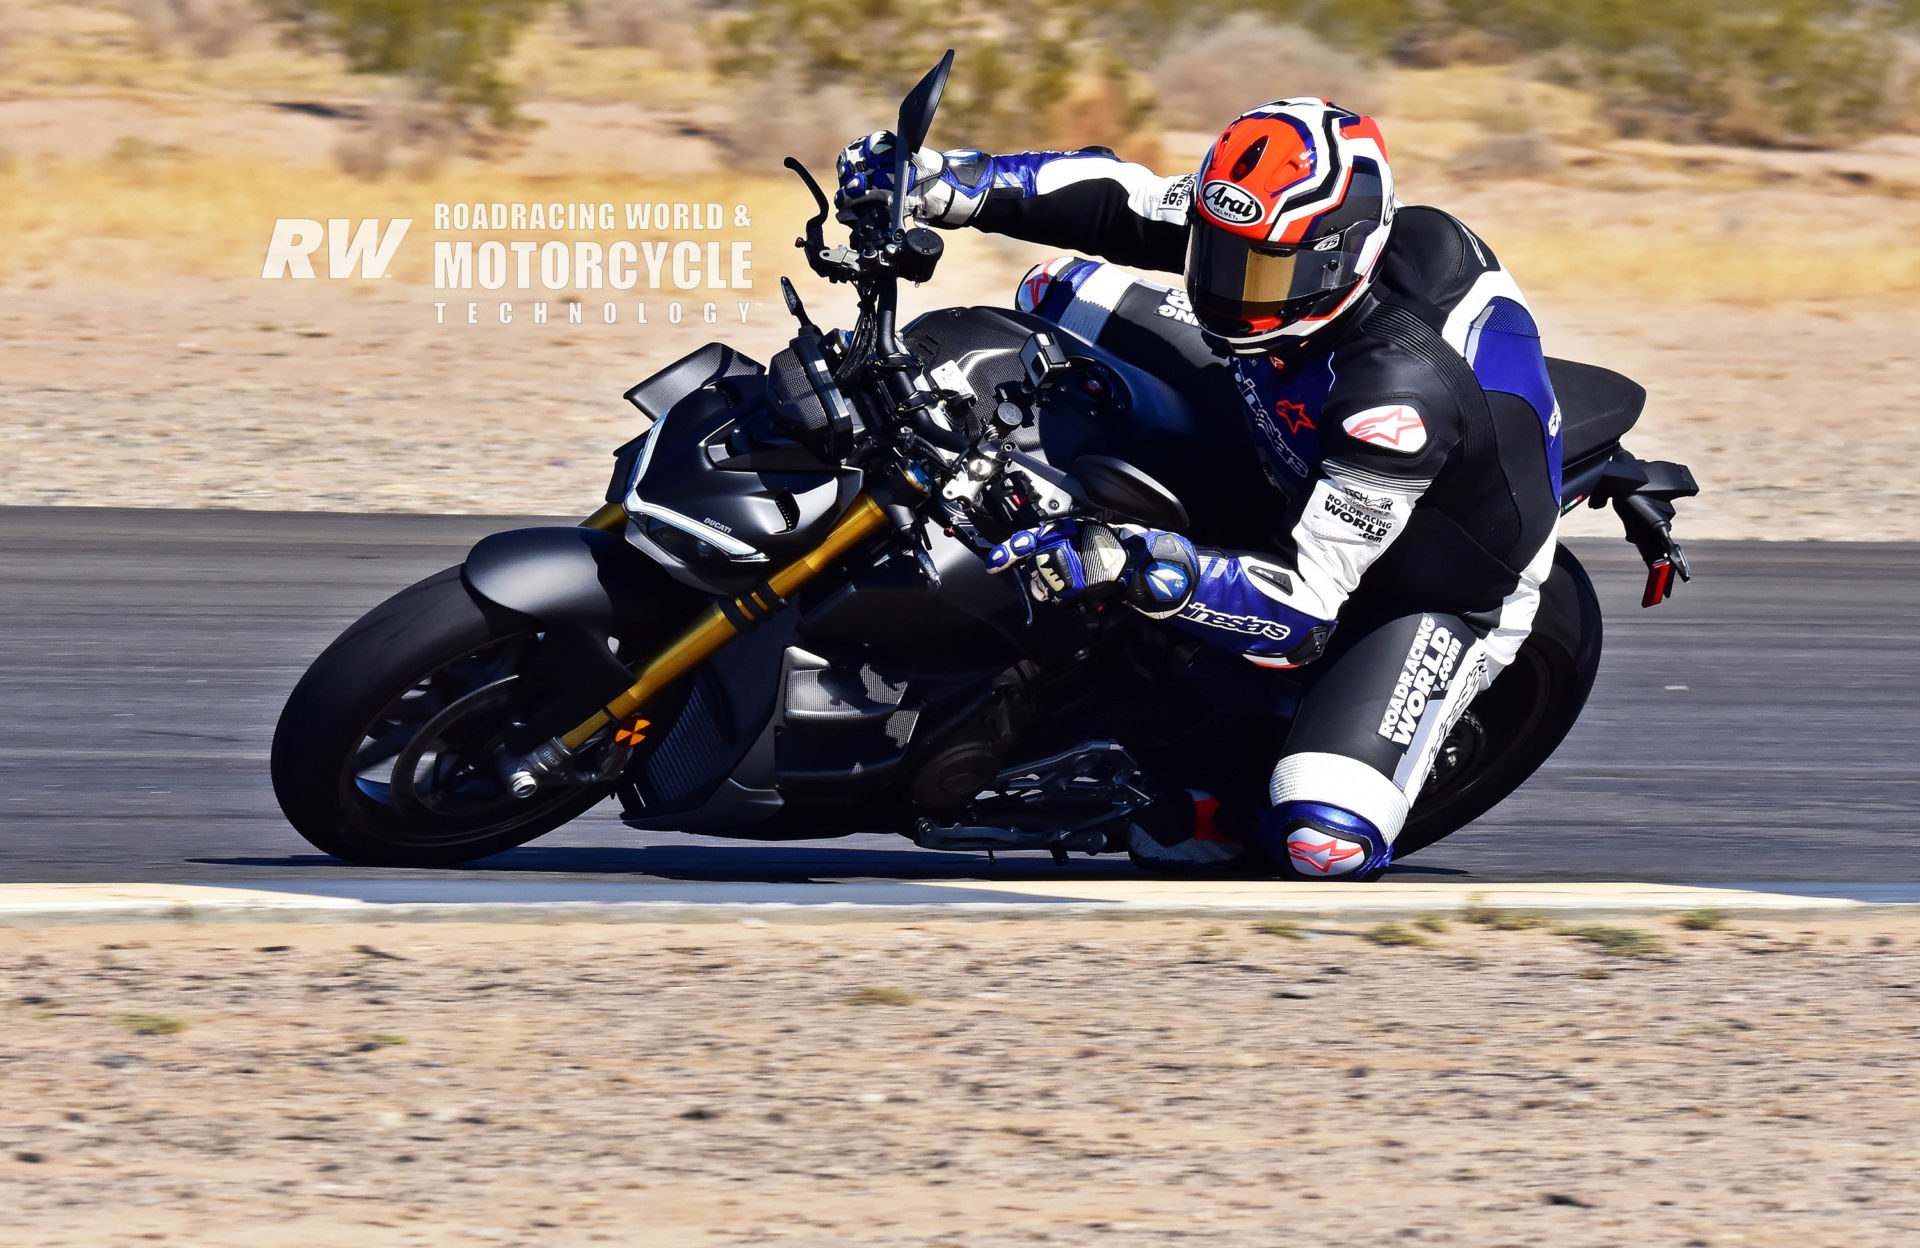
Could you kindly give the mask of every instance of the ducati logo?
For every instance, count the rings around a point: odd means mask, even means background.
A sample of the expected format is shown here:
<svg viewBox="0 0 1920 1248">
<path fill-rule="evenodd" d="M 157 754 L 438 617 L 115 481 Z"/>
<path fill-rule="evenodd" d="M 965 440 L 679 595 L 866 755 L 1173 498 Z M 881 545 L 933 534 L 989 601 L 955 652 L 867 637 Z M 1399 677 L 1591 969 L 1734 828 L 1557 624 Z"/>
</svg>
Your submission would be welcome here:
<svg viewBox="0 0 1920 1248">
<path fill-rule="evenodd" d="M 1215 179 L 1203 187 L 1202 201 L 1209 212 L 1218 219 L 1229 224 L 1242 225 L 1257 221 L 1264 215 L 1261 206 L 1252 194 L 1234 183 Z"/>
</svg>

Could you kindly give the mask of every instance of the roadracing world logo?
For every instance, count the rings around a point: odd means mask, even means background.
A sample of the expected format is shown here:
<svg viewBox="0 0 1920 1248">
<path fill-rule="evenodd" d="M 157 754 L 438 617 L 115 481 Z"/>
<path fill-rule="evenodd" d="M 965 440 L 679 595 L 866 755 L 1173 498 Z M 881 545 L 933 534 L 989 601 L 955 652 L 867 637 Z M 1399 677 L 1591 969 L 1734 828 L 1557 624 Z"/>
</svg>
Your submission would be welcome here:
<svg viewBox="0 0 1920 1248">
<path fill-rule="evenodd" d="M 746 204 L 651 202 L 554 202 L 435 203 L 431 209 L 433 290 L 446 293 L 430 303 L 435 323 L 449 326 L 579 324 L 627 325 L 748 323 L 752 303 L 739 294 L 753 289 L 751 240 L 715 236 L 750 229 L 753 219 Z M 387 278 L 417 219 L 281 218 L 274 221 L 260 276 L 266 280 L 376 280 Z"/>
</svg>

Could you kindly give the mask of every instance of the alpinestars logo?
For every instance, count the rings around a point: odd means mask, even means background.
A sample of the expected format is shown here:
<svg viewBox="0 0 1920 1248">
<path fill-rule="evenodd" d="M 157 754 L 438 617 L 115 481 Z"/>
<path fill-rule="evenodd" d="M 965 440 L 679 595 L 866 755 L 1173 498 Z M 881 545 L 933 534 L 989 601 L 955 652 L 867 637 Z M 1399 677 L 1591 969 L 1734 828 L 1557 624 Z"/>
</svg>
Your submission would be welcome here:
<svg viewBox="0 0 1920 1248">
<path fill-rule="evenodd" d="M 1407 454 L 1418 453 L 1427 443 L 1427 434 L 1423 421 L 1417 411 L 1409 406 L 1402 404 L 1371 409 L 1347 418 L 1342 422 L 1342 428 L 1355 439 Z"/>
<path fill-rule="evenodd" d="M 1285 641 L 1291 634 L 1290 628 L 1278 622 L 1260 617 L 1235 615 L 1219 611 L 1198 602 L 1191 604 L 1179 613 L 1179 618 L 1240 635 L 1276 642 Z"/>
<path fill-rule="evenodd" d="M 1449 631 L 1437 628 L 1432 616 L 1424 616 L 1403 664 L 1403 669 L 1377 732 L 1383 738 L 1403 746 L 1410 744 L 1430 699 L 1445 692 L 1463 649 L 1462 641 Z"/>
<path fill-rule="evenodd" d="M 1311 468 L 1301 456 L 1290 446 L 1262 398 L 1256 385 L 1240 368 L 1236 367 L 1235 376 L 1243 401 L 1262 437 L 1262 442 L 1285 467 L 1298 478 L 1304 481 L 1311 476 Z"/>
</svg>

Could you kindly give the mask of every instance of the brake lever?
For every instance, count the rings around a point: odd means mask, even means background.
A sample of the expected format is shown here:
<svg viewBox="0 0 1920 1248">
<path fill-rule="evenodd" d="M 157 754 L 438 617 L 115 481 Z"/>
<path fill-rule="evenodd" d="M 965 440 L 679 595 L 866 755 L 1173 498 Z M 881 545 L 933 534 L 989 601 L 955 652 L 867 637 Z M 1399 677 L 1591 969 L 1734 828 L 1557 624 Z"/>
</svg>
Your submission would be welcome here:
<svg viewBox="0 0 1920 1248">
<path fill-rule="evenodd" d="M 811 236 L 818 238 L 831 208 L 830 202 L 816 179 L 801 161 L 797 157 L 789 156 L 783 162 L 784 166 L 794 171 L 814 197 L 818 210 L 817 214 L 806 223 Z"/>
<path fill-rule="evenodd" d="M 808 169 L 797 158 L 789 156 L 782 163 L 793 170 L 813 196 L 818 211 L 806 222 L 804 235 L 794 244 L 804 251 L 810 269 L 817 275 L 830 281 L 855 281 L 859 275 L 857 256 L 841 246 L 830 253 L 824 240 L 824 223 L 831 211 L 831 205 L 823 189 Z"/>
</svg>

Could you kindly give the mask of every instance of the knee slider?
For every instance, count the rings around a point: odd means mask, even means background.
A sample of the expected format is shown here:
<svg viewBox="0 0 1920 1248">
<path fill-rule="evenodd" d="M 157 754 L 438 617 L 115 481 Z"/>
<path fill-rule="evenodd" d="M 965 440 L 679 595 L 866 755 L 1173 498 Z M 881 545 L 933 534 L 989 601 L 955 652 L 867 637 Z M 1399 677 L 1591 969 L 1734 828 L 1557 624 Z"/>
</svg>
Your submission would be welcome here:
<svg viewBox="0 0 1920 1248">
<path fill-rule="evenodd" d="M 1288 801 L 1268 809 L 1261 817 L 1259 836 L 1270 861 L 1290 867 L 1295 875 L 1311 879 L 1342 878 L 1367 878 L 1386 868 L 1392 860 L 1391 844 L 1372 821 L 1339 807 L 1319 802 Z"/>
</svg>

